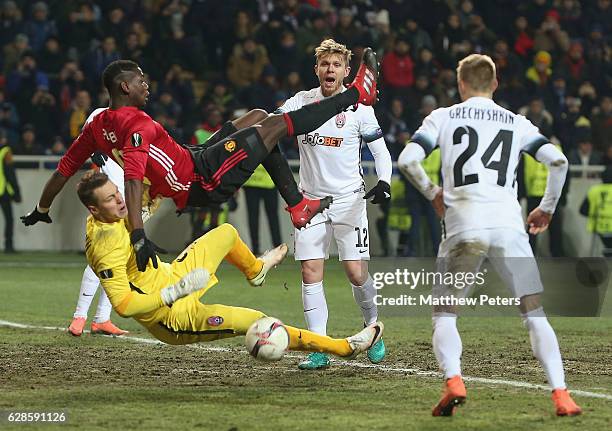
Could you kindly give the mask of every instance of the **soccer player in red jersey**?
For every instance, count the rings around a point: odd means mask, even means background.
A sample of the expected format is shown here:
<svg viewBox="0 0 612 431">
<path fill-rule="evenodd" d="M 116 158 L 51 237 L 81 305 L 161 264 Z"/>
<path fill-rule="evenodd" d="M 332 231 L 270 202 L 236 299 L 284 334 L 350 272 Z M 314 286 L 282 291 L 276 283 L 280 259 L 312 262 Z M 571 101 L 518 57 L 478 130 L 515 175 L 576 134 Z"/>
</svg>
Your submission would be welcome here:
<svg viewBox="0 0 612 431">
<path fill-rule="evenodd" d="M 148 193 L 151 199 L 161 196 L 172 198 L 179 210 L 187 206 L 208 206 L 226 202 L 262 162 L 267 167 L 281 194 L 289 205 L 288 209 L 295 227 L 304 227 L 313 216 L 328 206 L 332 199 L 311 200 L 304 197 L 299 191 L 287 164 L 276 148 L 278 140 L 284 136 L 295 136 L 315 130 L 333 116 L 356 104 L 372 105 L 377 101 L 376 79 L 378 75 L 376 56 L 371 49 L 366 49 L 357 76 L 348 90 L 318 103 L 308 105 L 299 110 L 279 115 L 269 115 L 253 126 L 239 130 L 228 136 L 212 136 L 219 141 L 204 148 L 178 145 L 159 123 L 152 120 L 142 109 L 149 97 L 148 84 L 140 67 L 134 62 L 127 60 L 114 61 L 103 72 L 103 81 L 110 94 L 110 106 L 87 125 L 62 158 L 58 167 L 45 186 L 40 199 L 33 211 L 20 218 L 27 227 L 41 221 L 51 223 L 48 211 L 55 197 L 78 168 L 96 151 L 103 152 L 124 167 L 126 199 L 131 238 L 136 253 L 139 271 L 144 271 L 149 260 L 157 269 L 156 245 L 145 237 L 141 215 L 144 180 L 149 184 Z"/>
</svg>

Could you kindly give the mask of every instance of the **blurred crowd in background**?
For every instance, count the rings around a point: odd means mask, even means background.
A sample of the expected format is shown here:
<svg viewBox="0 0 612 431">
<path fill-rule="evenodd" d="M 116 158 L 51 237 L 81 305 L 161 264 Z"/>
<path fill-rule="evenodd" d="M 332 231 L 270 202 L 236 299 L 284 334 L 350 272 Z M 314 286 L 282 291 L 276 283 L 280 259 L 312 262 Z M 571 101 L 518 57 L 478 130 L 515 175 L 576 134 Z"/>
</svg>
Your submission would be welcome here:
<svg viewBox="0 0 612 431">
<path fill-rule="evenodd" d="M 459 102 L 455 69 L 458 60 L 473 52 L 490 54 L 497 66 L 499 87 L 494 97 L 496 102 L 529 118 L 554 143 L 560 147 L 573 165 L 610 165 L 612 161 L 612 69 L 610 39 L 612 23 L 612 0 L 135 0 L 52 0 L 48 1 L 0 0 L 0 146 L 9 145 L 15 155 L 60 155 L 65 152 L 94 108 L 108 106 L 108 95 L 101 84 L 101 73 L 109 63 L 120 58 L 138 61 L 151 84 L 151 98 L 144 110 L 167 129 L 177 142 L 201 144 L 225 122 L 255 107 L 271 112 L 298 91 L 316 87 L 314 48 L 329 36 L 353 49 L 351 81 L 364 46 L 374 47 L 381 64 L 380 100 L 375 110 L 394 161 L 413 132 L 432 110 Z M 427 205 L 406 183 L 404 192 L 412 217 L 412 227 L 398 246 L 398 254 L 412 255 L 418 212 L 427 216 L 436 252 L 435 215 L 426 212 Z M 298 158 L 297 141 L 288 138 L 280 144 L 287 158 Z M 389 214 L 388 207 L 378 229 L 384 240 Z M 543 187 L 535 194 L 525 193 L 537 205 Z M 547 176 L 533 171 L 532 178 Z M 365 148 L 364 159 L 371 157 Z"/>
<path fill-rule="evenodd" d="M 573 163 L 606 164 L 612 159 L 612 121 L 610 28 L 612 24 L 612 0 L 410 0 L 195 0 L 47 1 L 7 0 L 0 2 L 0 131 L 17 154 L 62 154 L 78 134 L 88 114 L 96 107 L 107 105 L 108 97 L 99 80 L 104 67 L 113 60 L 126 57 L 141 64 L 152 85 L 152 98 L 145 110 L 180 142 L 202 142 L 226 120 L 247 109 L 262 108 L 270 112 L 298 91 L 316 86 L 313 48 L 329 36 L 353 49 L 353 73 L 363 47 L 373 46 L 382 64 L 381 103 L 375 108 L 392 154 L 396 156 L 411 133 L 432 109 L 458 102 L 455 69 L 457 60 L 472 52 L 488 53 L 497 63 L 500 84 L 495 101 L 530 118 L 548 137 L 556 137 Z M 295 142 L 286 142 L 282 145 L 287 157 L 298 157 Z"/>
</svg>

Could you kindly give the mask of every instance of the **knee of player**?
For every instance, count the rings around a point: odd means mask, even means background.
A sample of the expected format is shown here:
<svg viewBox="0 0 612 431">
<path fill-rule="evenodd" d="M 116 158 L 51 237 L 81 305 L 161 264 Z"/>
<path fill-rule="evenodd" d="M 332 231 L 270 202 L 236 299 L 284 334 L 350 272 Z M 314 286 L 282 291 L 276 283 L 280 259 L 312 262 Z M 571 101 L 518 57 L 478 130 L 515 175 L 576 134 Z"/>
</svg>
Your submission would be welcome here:
<svg viewBox="0 0 612 431">
<path fill-rule="evenodd" d="M 312 262 L 304 261 L 302 263 L 301 270 L 303 283 L 309 284 L 321 282 L 323 278 L 323 264 L 315 264 Z"/>
<path fill-rule="evenodd" d="M 350 283 L 354 286 L 361 286 L 365 284 L 368 278 L 368 270 L 367 265 L 363 265 L 363 261 L 355 261 L 350 264 L 345 263 L 345 271 L 348 279 Z"/>
<path fill-rule="evenodd" d="M 523 315 L 529 315 L 529 314 L 541 316 L 545 315 L 542 307 L 539 294 L 534 294 L 530 295 L 526 295 L 521 297 L 519 307 L 520 310 Z"/>
<path fill-rule="evenodd" d="M 367 273 L 364 274 L 359 271 L 358 272 L 350 273 L 348 275 L 349 282 L 354 286 L 361 286 L 365 284 L 368 278 Z"/>
<path fill-rule="evenodd" d="M 228 223 L 224 223 L 217 227 L 217 229 L 218 229 L 228 236 L 228 237 L 235 238 L 238 236 L 238 232 L 236 228 L 232 225 Z"/>
</svg>

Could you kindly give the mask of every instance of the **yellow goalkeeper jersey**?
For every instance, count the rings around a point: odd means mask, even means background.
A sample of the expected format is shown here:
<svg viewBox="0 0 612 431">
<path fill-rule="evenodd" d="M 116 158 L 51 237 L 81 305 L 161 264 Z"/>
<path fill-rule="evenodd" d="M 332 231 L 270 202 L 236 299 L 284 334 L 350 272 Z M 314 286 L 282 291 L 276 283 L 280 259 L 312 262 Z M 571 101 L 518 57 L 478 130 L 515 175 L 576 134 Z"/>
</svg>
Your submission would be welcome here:
<svg viewBox="0 0 612 431">
<path fill-rule="evenodd" d="M 137 270 L 135 255 L 124 220 L 113 223 L 103 223 L 90 216 L 87 220 L 86 233 L 86 254 L 88 263 L 100 279 L 103 287 L 106 292 L 115 311 L 123 317 L 134 317 L 142 323 L 148 323 L 155 317 L 153 312 L 165 306 L 162 301 L 160 291 L 174 282 L 172 266 L 158 259 L 158 269 L 153 268 L 152 264 L 149 260 L 145 273 Z"/>
</svg>

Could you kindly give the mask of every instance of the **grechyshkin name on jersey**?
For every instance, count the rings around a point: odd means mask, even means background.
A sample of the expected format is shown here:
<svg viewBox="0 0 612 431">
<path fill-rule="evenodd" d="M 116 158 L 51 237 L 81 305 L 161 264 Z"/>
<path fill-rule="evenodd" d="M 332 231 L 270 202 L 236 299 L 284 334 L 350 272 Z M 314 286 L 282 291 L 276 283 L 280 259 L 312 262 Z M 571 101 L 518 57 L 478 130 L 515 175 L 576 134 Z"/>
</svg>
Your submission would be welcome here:
<svg viewBox="0 0 612 431">
<path fill-rule="evenodd" d="M 494 109 L 486 109 L 474 107 L 459 106 L 448 110 L 448 114 L 451 119 L 470 119 L 479 120 L 496 121 L 508 124 L 514 124 L 514 115 L 506 111 Z"/>
<path fill-rule="evenodd" d="M 304 144 L 308 144 L 314 147 L 314 146 L 318 145 L 336 147 L 340 147 L 344 138 L 335 137 L 331 137 L 319 135 L 319 133 L 315 133 L 313 134 L 308 134 L 304 135 L 304 140 L 301 142 Z"/>
</svg>

